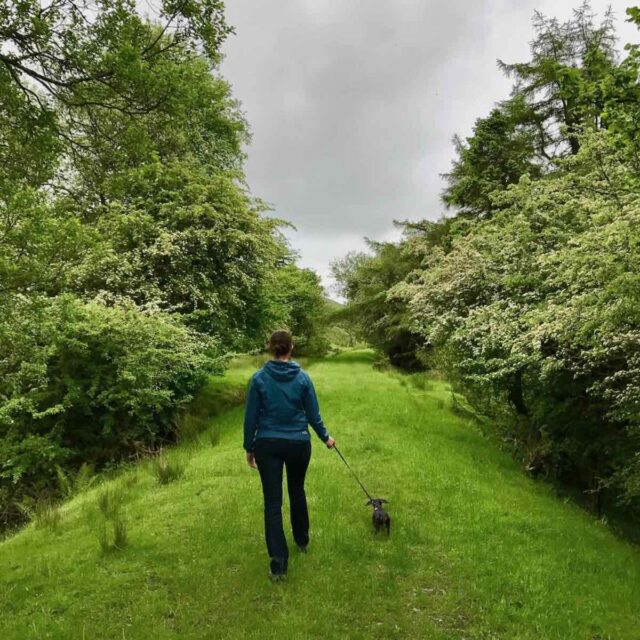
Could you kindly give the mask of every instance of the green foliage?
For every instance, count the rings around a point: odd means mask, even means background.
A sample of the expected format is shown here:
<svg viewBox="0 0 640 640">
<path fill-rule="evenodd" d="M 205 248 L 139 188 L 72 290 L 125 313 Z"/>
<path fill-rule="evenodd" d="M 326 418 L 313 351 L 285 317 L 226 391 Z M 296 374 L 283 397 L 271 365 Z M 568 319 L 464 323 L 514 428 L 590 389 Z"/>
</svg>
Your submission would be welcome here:
<svg viewBox="0 0 640 640">
<path fill-rule="evenodd" d="M 42 499 L 37 501 L 25 501 L 18 504 L 19 508 L 33 525 L 39 529 L 48 529 L 52 531 L 56 531 L 61 523 L 62 515 L 60 505 L 48 499 Z"/>
<path fill-rule="evenodd" d="M 452 171 L 445 176 L 449 186 L 443 193 L 443 200 L 446 205 L 455 207 L 474 216 L 481 216 L 491 212 L 495 205 L 492 199 L 493 192 L 505 190 L 510 184 L 517 183 L 522 175 L 526 173 L 537 177 L 541 171 L 540 165 L 535 162 L 535 129 L 523 122 L 522 112 L 527 108 L 521 99 L 516 99 L 493 109 L 489 116 L 476 121 L 472 135 L 464 142 L 456 135 L 454 142 L 458 158 L 454 161 Z"/>
<path fill-rule="evenodd" d="M 596 130 L 606 125 L 608 96 L 613 90 L 613 77 L 620 73 L 615 62 L 613 16 L 609 10 L 598 25 L 588 2 L 584 2 L 565 24 L 536 12 L 534 20 L 535 37 L 531 44 L 531 61 L 509 64 L 499 61 L 500 68 L 515 81 L 511 98 L 502 102 L 492 110 L 488 117 L 477 119 L 472 135 L 463 142 L 457 135 L 454 140 L 457 157 L 450 172 L 445 175 L 448 185 L 443 194 L 444 203 L 459 210 L 461 214 L 476 217 L 490 215 L 496 208 L 495 196 L 527 174 L 535 179 L 545 172 L 557 169 L 558 160 L 579 150 L 581 133 L 587 129 Z"/>
<path fill-rule="evenodd" d="M 335 317 L 349 320 L 356 329 L 358 336 L 384 353 L 393 364 L 407 368 L 422 368 L 415 355 L 421 340 L 410 327 L 405 303 L 394 295 L 393 286 L 406 277 L 420 265 L 420 256 L 415 255 L 409 242 L 400 244 L 369 242 L 373 254 L 352 253 L 332 264 L 333 275 L 348 303 L 345 309 L 336 313 Z M 407 227 L 407 234 L 411 234 L 411 229 Z"/>
<path fill-rule="evenodd" d="M 77 494 L 88 490 L 97 480 L 93 466 L 84 461 L 77 470 L 66 470 L 62 467 L 57 467 L 56 472 L 60 491 L 65 498 L 69 498 Z"/>
<path fill-rule="evenodd" d="M 220 339 L 229 350 L 241 348 L 261 338 L 259 319 L 264 307 L 261 292 L 267 278 L 287 251 L 275 233 L 278 221 L 261 217 L 259 207 L 238 184 L 233 175 L 224 173 L 212 175 L 207 168 L 195 162 L 185 160 L 167 165 L 157 162 L 120 174 L 117 192 L 110 205 L 104 208 L 94 226 L 102 240 L 100 246 L 89 254 L 70 277 L 78 293 L 97 296 L 106 301 L 132 300 L 142 310 L 180 313 L 187 324 Z"/>
<path fill-rule="evenodd" d="M 151 23 L 131 0 L 105 0 L 97 3 L 27 0 L 18 3 L 0 0 L 0 381 L 0 527 L 21 518 L 17 502 L 75 492 L 85 463 L 99 469 L 172 440 L 184 409 L 212 370 L 222 370 L 223 353 L 257 347 L 273 324 L 291 323 L 298 329 L 301 346 L 320 352 L 324 348 L 321 328 L 313 315 L 320 286 L 312 274 L 285 282 L 296 292 L 275 302 L 268 300 L 281 267 L 291 262 L 291 251 L 277 228 L 283 223 L 263 215 L 267 208 L 247 191 L 242 167 L 249 130 L 227 82 L 219 76 L 220 46 L 230 32 L 219 0 L 162 0 Z"/>
<path fill-rule="evenodd" d="M 580 143 L 577 136 L 587 128 L 596 129 L 602 127 L 603 95 L 603 84 L 610 75 L 615 66 L 615 37 L 612 9 L 607 10 L 601 23 L 597 25 L 588 0 L 584 0 L 567 22 L 561 23 L 555 18 L 548 18 L 537 11 L 533 22 L 535 37 L 531 44 L 531 60 L 524 63 L 506 64 L 500 61 L 501 68 L 514 80 L 513 97 L 528 107 L 521 111 L 522 123 L 536 129 L 536 148 L 540 161 L 553 163 L 558 158 L 579 152 Z"/>
<path fill-rule="evenodd" d="M 220 60 L 219 48 L 230 31 L 224 20 L 223 5 L 219 0 L 163 0 L 159 9 L 161 24 L 153 28 L 141 18 L 132 0 L 104 0 L 97 4 L 77 3 L 70 0 L 59 0 L 48 6 L 36 0 L 25 0 L 18 3 L 2 0 L 0 7 L 1 36 L 5 47 L 0 59 L 17 87 L 37 106 L 44 107 L 48 98 L 62 104 L 70 111 L 99 107 L 123 111 L 148 108 L 148 102 L 158 98 L 157 94 L 145 95 L 155 67 L 163 58 L 171 56 L 173 47 L 180 45 L 193 51 L 199 48 L 211 64 Z"/>
<path fill-rule="evenodd" d="M 280 328 L 286 328 L 292 332 L 294 340 L 294 356 L 319 356 L 325 354 L 329 347 L 329 341 L 326 334 L 328 311 L 325 295 L 319 276 L 310 269 L 301 268 L 293 264 L 287 264 L 274 271 L 264 293 L 268 316 L 268 331 Z"/>
<path fill-rule="evenodd" d="M 640 201 L 627 187 L 637 179 L 625 169 L 607 134 L 583 137 L 576 159 L 563 164 L 564 172 L 540 182 L 523 180 L 503 197 L 504 210 L 456 241 L 450 253 L 435 260 L 416 283 L 407 286 L 413 317 L 428 343 L 435 348 L 437 362 L 476 405 L 488 414 L 505 421 L 530 470 L 547 473 L 596 491 L 613 484 L 617 473 L 628 466 L 639 444 L 632 428 L 638 419 L 636 408 L 635 352 L 640 346 L 637 322 L 638 297 L 635 282 L 640 276 L 632 248 L 640 242 L 636 232 Z"/>
<path fill-rule="evenodd" d="M 55 489 L 59 466 L 76 461 L 100 465 L 144 447 L 152 447 L 173 438 L 176 412 L 190 401 L 208 373 L 216 369 L 215 345 L 210 338 L 196 333 L 165 315 L 144 315 L 132 307 L 108 307 L 96 302 L 85 303 L 69 296 L 50 299 L 26 299 L 7 310 L 0 324 L 0 396 L 3 400 L 0 410 L 0 484 L 5 503 L 26 493 L 32 495 Z"/>
</svg>

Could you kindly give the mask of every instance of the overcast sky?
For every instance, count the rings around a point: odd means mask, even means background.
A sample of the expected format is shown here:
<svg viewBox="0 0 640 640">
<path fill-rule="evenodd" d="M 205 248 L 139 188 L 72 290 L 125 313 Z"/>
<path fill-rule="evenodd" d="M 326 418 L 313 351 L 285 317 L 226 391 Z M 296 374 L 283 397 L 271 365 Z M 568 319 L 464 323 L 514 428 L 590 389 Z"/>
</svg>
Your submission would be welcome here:
<svg viewBox="0 0 640 640">
<path fill-rule="evenodd" d="M 508 96 L 510 84 L 496 67 L 497 57 L 509 62 L 526 60 L 532 35 L 531 18 L 535 9 L 565 19 L 580 0 L 285 0 L 227 0 L 227 18 L 237 31 L 225 45 L 226 58 L 221 68 L 248 119 L 253 135 L 245 171 L 253 193 L 272 204 L 276 215 L 292 222 L 298 230 L 288 234 L 293 247 L 301 254 L 300 264 L 317 270 L 329 286 L 329 261 L 364 246 L 363 238 L 390 239 L 398 237 L 392 223 L 394 219 L 436 219 L 445 211 L 438 198 L 444 184 L 439 175 L 449 169 L 453 153 L 451 139 L 454 134 L 468 135 L 476 118 L 487 114 L 493 103 Z M 592 7 L 599 12 L 613 4 L 621 44 L 637 40 L 635 28 L 624 22 L 624 9 L 630 2 L 593 0 Z"/>
</svg>

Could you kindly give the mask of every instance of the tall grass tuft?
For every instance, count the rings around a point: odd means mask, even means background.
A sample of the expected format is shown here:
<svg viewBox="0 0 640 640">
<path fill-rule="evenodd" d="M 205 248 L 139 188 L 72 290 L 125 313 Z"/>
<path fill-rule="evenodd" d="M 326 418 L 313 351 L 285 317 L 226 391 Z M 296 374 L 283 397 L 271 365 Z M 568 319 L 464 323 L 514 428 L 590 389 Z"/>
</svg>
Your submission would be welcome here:
<svg viewBox="0 0 640 640">
<path fill-rule="evenodd" d="M 95 528 L 95 532 L 102 551 L 106 553 L 123 550 L 128 546 L 128 540 L 127 527 L 125 521 L 119 516 L 113 519 L 103 519 Z"/>
<path fill-rule="evenodd" d="M 162 485 L 165 485 L 178 480 L 184 475 L 184 466 L 178 462 L 174 461 L 169 461 L 165 456 L 161 454 L 152 462 L 152 471 L 158 483 Z"/>
<path fill-rule="evenodd" d="M 219 428 L 215 428 L 207 432 L 207 434 L 210 446 L 215 447 L 220 443 L 221 434 Z"/>
<path fill-rule="evenodd" d="M 57 529 L 62 519 L 61 509 L 59 505 L 47 499 L 38 501 L 33 504 L 22 503 L 18 505 L 21 510 L 34 525 L 37 529 L 49 529 L 53 531 Z"/>
<path fill-rule="evenodd" d="M 112 519 L 117 517 L 124 500 L 124 494 L 118 488 L 112 487 L 107 487 L 103 492 L 98 495 L 97 501 L 97 505 L 100 512 L 105 519 Z"/>
<path fill-rule="evenodd" d="M 86 515 L 89 525 L 96 537 L 103 553 L 107 553 L 122 550 L 128 546 L 127 526 L 121 512 L 124 501 L 124 494 L 120 488 L 108 487 L 99 494 L 94 504 L 90 504 L 86 510 Z"/>
</svg>

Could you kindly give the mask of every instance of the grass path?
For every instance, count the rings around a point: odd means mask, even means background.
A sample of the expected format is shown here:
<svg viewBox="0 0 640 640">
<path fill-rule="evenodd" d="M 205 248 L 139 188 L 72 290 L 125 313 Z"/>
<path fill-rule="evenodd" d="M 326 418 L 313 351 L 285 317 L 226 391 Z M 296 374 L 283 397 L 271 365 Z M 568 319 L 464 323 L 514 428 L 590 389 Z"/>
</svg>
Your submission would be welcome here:
<svg viewBox="0 0 640 640">
<path fill-rule="evenodd" d="M 267 580 L 259 476 L 245 464 L 241 443 L 241 406 L 215 419 L 222 436 L 218 445 L 181 446 L 170 453 L 171 459 L 185 464 L 184 478 L 160 487 L 145 464 L 112 481 L 125 495 L 124 509 L 130 545 L 123 551 L 102 555 L 87 519 L 85 505 L 94 503 L 103 486 L 84 493 L 64 505 L 62 521 L 55 530 L 31 527 L 0 544 L 0 639 L 66 639 L 315 639 L 426 638 L 430 639 L 633 640 L 640 638 L 640 550 L 619 540 L 580 509 L 555 498 L 549 489 L 526 478 L 508 456 L 479 434 L 474 425 L 450 411 L 447 384 L 433 380 L 420 390 L 409 378 L 373 370 L 369 353 L 355 352 L 315 363 L 311 368 L 326 423 L 344 455 L 375 494 L 388 498 L 393 521 L 391 539 L 374 538 L 364 497 L 337 455 L 314 438 L 307 490 L 311 516 L 311 545 L 307 556 L 292 552 L 287 583 L 273 585 Z M 251 371 L 237 368 L 229 372 L 230 381 L 245 381 Z"/>
</svg>

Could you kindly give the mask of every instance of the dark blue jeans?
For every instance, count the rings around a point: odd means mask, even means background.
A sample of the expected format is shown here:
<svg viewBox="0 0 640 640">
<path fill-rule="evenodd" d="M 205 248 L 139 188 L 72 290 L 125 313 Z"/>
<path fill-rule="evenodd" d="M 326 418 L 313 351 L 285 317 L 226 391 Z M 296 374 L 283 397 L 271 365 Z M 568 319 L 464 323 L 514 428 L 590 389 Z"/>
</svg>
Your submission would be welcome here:
<svg viewBox="0 0 640 640">
<path fill-rule="evenodd" d="M 255 457 L 262 483 L 264 502 L 264 515 L 266 544 L 271 563 L 271 572 L 277 574 L 286 573 L 288 564 L 288 549 L 283 527 L 282 507 L 283 497 L 283 467 L 286 467 L 287 481 L 293 537 L 297 545 L 306 546 L 309 541 L 309 518 L 304 485 L 305 477 L 311 454 L 311 441 L 300 441 L 281 438 L 257 438 L 255 442 Z"/>
</svg>

